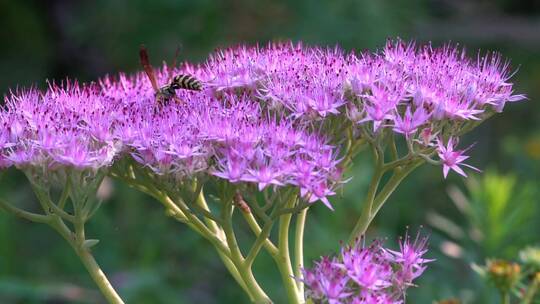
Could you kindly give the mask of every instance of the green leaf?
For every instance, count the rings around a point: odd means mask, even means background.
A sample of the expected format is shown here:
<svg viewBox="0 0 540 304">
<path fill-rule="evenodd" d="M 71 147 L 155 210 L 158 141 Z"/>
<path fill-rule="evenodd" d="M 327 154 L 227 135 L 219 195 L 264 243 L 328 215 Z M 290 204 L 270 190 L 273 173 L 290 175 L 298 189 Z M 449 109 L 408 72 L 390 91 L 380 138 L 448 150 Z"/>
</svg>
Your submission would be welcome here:
<svg viewBox="0 0 540 304">
<path fill-rule="evenodd" d="M 94 246 L 98 244 L 99 242 L 99 240 L 95 239 L 88 239 L 83 242 L 83 246 L 85 249 L 89 249 Z"/>
</svg>

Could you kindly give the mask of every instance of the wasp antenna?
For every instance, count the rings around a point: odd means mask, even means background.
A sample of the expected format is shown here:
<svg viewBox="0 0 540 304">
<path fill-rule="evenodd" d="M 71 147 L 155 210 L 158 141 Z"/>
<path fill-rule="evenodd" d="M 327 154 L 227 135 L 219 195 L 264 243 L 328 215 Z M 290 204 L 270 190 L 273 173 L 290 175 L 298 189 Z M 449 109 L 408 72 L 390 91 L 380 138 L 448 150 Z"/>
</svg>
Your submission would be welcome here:
<svg viewBox="0 0 540 304">
<path fill-rule="evenodd" d="M 182 44 L 180 43 L 179 42 L 176 48 L 175 53 L 172 62 L 173 63 L 167 66 L 169 75 L 169 81 L 172 81 L 173 77 L 173 74 L 172 74 L 178 63 L 177 63 L 181 49 L 182 49 Z M 165 60 L 164 63 L 165 65 Z"/>
<path fill-rule="evenodd" d="M 173 59 L 172 68 L 175 68 L 177 66 L 177 62 L 182 48 L 182 44 L 180 43 L 179 43 L 176 48 L 175 54 Z"/>
</svg>

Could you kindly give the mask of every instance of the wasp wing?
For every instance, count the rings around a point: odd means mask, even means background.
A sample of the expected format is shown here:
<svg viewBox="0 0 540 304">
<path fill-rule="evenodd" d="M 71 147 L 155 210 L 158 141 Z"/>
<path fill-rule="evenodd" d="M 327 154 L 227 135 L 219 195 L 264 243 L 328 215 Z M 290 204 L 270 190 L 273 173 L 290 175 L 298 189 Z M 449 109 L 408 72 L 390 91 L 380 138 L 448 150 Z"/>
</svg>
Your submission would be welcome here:
<svg viewBox="0 0 540 304">
<path fill-rule="evenodd" d="M 141 44 L 139 54 L 141 64 L 149 79 L 153 88 L 157 93 L 159 90 L 155 76 L 154 71 L 149 61 L 148 53 L 146 48 L 143 44 L 142 46 Z"/>
</svg>

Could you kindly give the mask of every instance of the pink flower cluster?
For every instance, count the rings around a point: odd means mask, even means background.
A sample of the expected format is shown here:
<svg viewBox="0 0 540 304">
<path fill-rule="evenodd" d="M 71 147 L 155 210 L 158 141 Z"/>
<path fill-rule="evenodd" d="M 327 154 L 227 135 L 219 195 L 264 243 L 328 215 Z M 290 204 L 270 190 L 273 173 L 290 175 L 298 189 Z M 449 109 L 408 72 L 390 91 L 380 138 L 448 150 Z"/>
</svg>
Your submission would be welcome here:
<svg viewBox="0 0 540 304">
<path fill-rule="evenodd" d="M 425 264 L 434 260 L 422 258 L 427 251 L 427 238 L 420 238 L 419 233 L 413 242 L 408 235 L 400 242 L 400 249 L 396 251 L 383 248 L 381 241 L 375 241 L 369 247 L 365 247 L 358 242 L 355 246 L 343 248 L 339 257 L 324 257 L 310 270 L 304 270 L 303 280 L 307 288 L 307 294 L 315 303 L 346 304 L 395 304 L 404 303 L 405 292 L 408 287 L 413 286 L 412 282 L 422 274 L 426 268 Z"/>
<path fill-rule="evenodd" d="M 79 85 L 75 83 L 70 83 L 62 88 L 53 85 L 44 93 L 31 89 L 12 96 L 6 100 L 6 108 L 0 115 L 0 145 L 1 149 L 0 162 L 4 168 L 13 165 L 20 168 L 35 167 L 52 170 L 60 166 L 71 166 L 78 169 L 106 167 L 110 165 L 117 154 L 119 148 L 114 141 L 104 118 L 108 117 L 108 121 L 114 120 L 109 115 L 106 102 L 94 88 Z"/>
<path fill-rule="evenodd" d="M 266 104 L 267 108 L 286 113 L 295 119 L 318 127 L 331 116 L 345 116 L 354 123 L 357 129 L 361 129 L 367 124 L 373 136 L 377 136 L 386 128 L 404 136 L 407 140 L 425 147 L 434 147 L 437 151 L 444 168 L 444 177 L 450 168 L 463 176 L 467 176 L 459 167 L 465 159 L 461 156 L 465 151 L 455 149 L 461 129 L 466 122 L 484 120 L 493 113 L 502 111 L 506 103 L 523 100 L 525 95 L 514 95 L 507 64 L 495 53 L 480 57 L 475 61 L 468 59 L 464 51 L 448 46 L 436 49 L 429 45 L 419 47 L 399 41 L 393 42 L 389 41 L 384 49 L 378 53 L 346 54 L 338 49 L 305 48 L 301 45 L 282 44 L 261 48 L 241 47 L 218 52 L 203 66 L 187 69 L 203 79 L 216 91 L 245 91 Z"/>
<path fill-rule="evenodd" d="M 311 202 L 321 200 L 329 205 L 326 196 L 332 194 L 331 188 L 340 178 L 334 151 L 322 136 L 295 124 L 291 121 L 261 110 L 260 104 L 245 95 L 239 96 L 226 94 L 217 99 L 209 92 L 179 92 L 178 97 L 182 100 L 182 104 L 165 106 L 156 111 L 151 91 L 147 88 L 143 76 L 139 75 L 128 80 L 123 75 L 117 83 L 106 79 L 100 85 L 84 86 L 69 84 L 64 87 L 53 86 L 44 94 L 33 90 L 12 96 L 8 101 L 8 108 L 0 117 L 3 125 L 2 134 L 2 161 L 4 166 L 14 165 L 20 168 L 31 167 L 42 167 L 49 171 L 61 166 L 95 170 L 112 165 L 115 160 L 128 155 L 157 174 L 181 179 L 204 173 L 228 180 L 233 183 L 250 182 L 257 184 L 260 190 L 270 185 L 277 186 L 293 185 L 299 187 L 304 197 Z M 131 85 L 122 93 L 122 83 Z"/>
<path fill-rule="evenodd" d="M 455 149 L 461 124 L 469 120 L 480 120 L 491 111 L 501 111 L 506 102 L 523 99 L 523 95 L 513 95 L 507 67 L 496 55 L 484 57 L 475 62 L 466 59 L 463 53 L 453 48 L 432 49 L 430 45 L 418 48 L 399 41 L 387 45 L 380 53 L 346 54 L 338 49 L 324 49 L 291 44 L 272 44 L 266 47 L 238 47 L 216 52 L 202 65 L 186 64 L 173 70 L 165 66 L 156 71 L 158 82 L 164 86 L 173 74 L 183 73 L 192 74 L 204 83 L 204 91 L 177 90 L 175 100 L 164 106 L 157 106 L 150 82 L 144 73 L 106 77 L 91 85 L 80 85 L 73 81 L 60 85 L 51 84 L 45 93 L 31 88 L 6 96 L 6 106 L 0 114 L 0 166 L 43 167 L 46 171 L 61 166 L 95 170 L 112 166 L 118 159 L 129 156 L 158 174 L 177 179 L 189 178 L 198 174 L 205 174 L 235 182 L 255 183 L 260 190 L 269 187 L 296 186 L 308 202 L 320 200 L 329 205 L 327 198 L 341 182 L 340 150 L 344 135 L 338 131 L 351 122 L 355 131 L 364 130 L 375 138 L 385 127 L 403 135 L 408 141 L 437 150 L 446 175 L 449 169 L 465 174 L 459 167 L 465 158 L 464 151 Z"/>
</svg>

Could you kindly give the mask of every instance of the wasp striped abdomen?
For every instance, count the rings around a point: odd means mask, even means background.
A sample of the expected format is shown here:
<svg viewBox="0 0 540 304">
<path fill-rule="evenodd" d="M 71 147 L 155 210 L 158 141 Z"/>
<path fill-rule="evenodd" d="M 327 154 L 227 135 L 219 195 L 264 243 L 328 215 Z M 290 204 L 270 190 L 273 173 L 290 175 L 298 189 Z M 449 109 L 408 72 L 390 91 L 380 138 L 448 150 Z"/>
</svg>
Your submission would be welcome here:
<svg viewBox="0 0 540 304">
<path fill-rule="evenodd" d="M 202 89 L 202 83 L 198 79 L 191 75 L 187 74 L 181 74 L 176 76 L 172 79 L 172 80 L 171 84 L 170 84 L 173 89 L 183 89 L 199 91 Z"/>
</svg>

